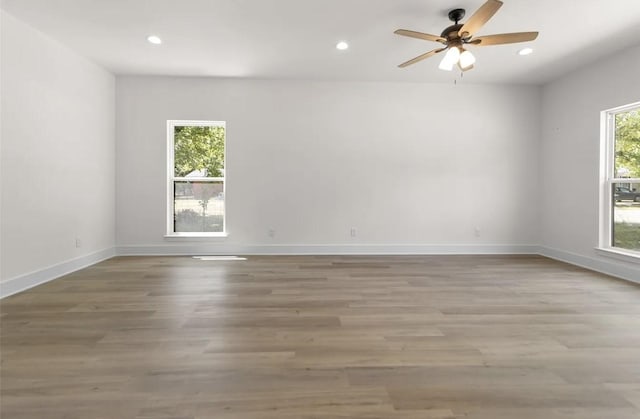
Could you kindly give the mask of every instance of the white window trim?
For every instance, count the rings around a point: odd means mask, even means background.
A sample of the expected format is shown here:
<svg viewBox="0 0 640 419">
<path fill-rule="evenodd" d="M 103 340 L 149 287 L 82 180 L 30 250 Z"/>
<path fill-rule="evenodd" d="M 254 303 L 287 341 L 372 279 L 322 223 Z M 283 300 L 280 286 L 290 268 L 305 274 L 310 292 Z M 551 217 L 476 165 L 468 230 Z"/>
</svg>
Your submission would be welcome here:
<svg viewBox="0 0 640 419">
<path fill-rule="evenodd" d="M 173 120 L 167 120 L 167 174 L 166 178 L 167 189 L 166 194 L 167 198 L 166 209 L 167 216 L 166 223 L 166 234 L 163 236 L 170 239 L 183 238 L 193 239 L 194 238 L 223 238 L 228 236 L 226 202 L 227 204 L 226 189 L 228 178 L 227 155 L 227 133 L 225 121 Z M 225 127 L 224 150 L 224 178 L 216 177 L 194 177 L 190 178 L 180 177 L 174 177 L 174 128 L 177 126 L 220 126 Z M 223 203 L 224 212 L 222 232 L 174 232 L 174 201 L 174 181 L 181 181 L 179 180 L 198 181 L 223 181 L 223 194 L 224 198 Z"/>
<path fill-rule="evenodd" d="M 629 262 L 640 263 L 640 251 L 637 251 L 615 247 L 611 244 L 612 238 L 612 209 L 613 195 L 612 197 L 613 184 L 618 183 L 633 183 L 640 182 L 640 178 L 616 178 L 614 173 L 615 157 L 615 114 L 626 112 L 636 109 L 640 109 L 640 102 L 635 102 L 630 104 L 601 111 L 600 175 L 600 199 L 599 206 L 600 210 L 599 237 L 599 243 L 596 249 L 600 254 L 620 260 Z"/>
</svg>

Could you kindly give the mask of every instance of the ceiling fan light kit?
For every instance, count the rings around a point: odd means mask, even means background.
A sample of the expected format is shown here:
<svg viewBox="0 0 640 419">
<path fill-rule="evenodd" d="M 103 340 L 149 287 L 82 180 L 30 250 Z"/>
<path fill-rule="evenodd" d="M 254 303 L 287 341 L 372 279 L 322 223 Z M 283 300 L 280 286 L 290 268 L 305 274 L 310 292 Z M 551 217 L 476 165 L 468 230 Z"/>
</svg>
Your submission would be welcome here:
<svg viewBox="0 0 640 419">
<path fill-rule="evenodd" d="M 441 61 L 439 67 L 442 70 L 449 71 L 453 70 L 454 65 L 458 63 L 460 55 L 460 52 L 458 48 L 454 46 L 449 48 L 447 52 Z"/>
<path fill-rule="evenodd" d="M 429 41 L 438 42 L 444 45 L 444 48 L 434 49 L 399 65 L 401 69 L 444 51 L 447 52 L 439 65 L 440 70 L 452 71 L 456 63 L 463 72 L 472 69 L 476 61 L 475 56 L 463 47 L 467 45 L 480 46 L 499 45 L 532 41 L 537 38 L 539 32 L 524 32 L 490 35 L 474 37 L 475 33 L 494 15 L 503 4 L 501 0 L 488 0 L 463 24 L 459 23 L 466 13 L 464 9 L 453 9 L 448 14 L 449 19 L 455 23 L 444 29 L 440 36 L 398 28 L 394 33 L 400 35 Z"/>
</svg>

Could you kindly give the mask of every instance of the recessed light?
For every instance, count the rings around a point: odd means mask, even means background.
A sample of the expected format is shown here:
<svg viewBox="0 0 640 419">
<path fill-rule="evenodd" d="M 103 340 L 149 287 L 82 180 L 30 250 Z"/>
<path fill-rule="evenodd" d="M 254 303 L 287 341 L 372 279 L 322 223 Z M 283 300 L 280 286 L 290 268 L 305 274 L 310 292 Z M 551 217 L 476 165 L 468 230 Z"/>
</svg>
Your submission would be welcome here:
<svg viewBox="0 0 640 419">
<path fill-rule="evenodd" d="M 147 41 L 150 43 L 157 45 L 158 45 L 162 44 L 162 40 L 157 36 L 155 35 L 151 35 L 147 37 Z"/>
<path fill-rule="evenodd" d="M 524 48 L 519 51 L 518 52 L 519 55 L 523 56 L 530 55 L 533 51 L 533 49 L 528 47 L 526 48 Z"/>
<path fill-rule="evenodd" d="M 347 50 L 349 47 L 348 43 L 344 41 L 341 41 L 336 44 L 336 48 L 339 50 Z"/>
</svg>

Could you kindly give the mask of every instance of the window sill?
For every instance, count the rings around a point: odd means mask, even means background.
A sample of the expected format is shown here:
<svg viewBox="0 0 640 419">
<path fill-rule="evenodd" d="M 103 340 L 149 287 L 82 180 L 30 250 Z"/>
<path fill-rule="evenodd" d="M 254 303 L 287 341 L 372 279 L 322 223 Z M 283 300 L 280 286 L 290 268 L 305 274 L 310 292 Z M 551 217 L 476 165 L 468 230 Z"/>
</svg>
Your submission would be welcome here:
<svg viewBox="0 0 640 419">
<path fill-rule="evenodd" d="M 165 239 L 222 239 L 228 237 L 228 233 L 175 233 L 173 234 L 168 234 L 164 235 Z"/>
<path fill-rule="evenodd" d="M 623 250 L 615 248 L 605 248 L 599 247 L 595 248 L 596 252 L 601 255 L 604 256 L 627 262 L 639 264 L 640 262 L 640 252 L 638 252 L 627 250 Z"/>
</svg>

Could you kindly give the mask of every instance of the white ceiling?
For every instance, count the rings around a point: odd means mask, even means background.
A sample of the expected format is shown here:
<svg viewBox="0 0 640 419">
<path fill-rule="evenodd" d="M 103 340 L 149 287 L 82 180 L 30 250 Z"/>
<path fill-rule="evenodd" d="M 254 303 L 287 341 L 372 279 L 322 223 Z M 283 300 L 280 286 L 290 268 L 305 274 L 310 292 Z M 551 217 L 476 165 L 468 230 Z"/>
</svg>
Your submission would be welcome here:
<svg viewBox="0 0 640 419">
<path fill-rule="evenodd" d="M 402 28 L 437 34 L 450 24 L 446 15 L 451 8 L 467 8 L 467 19 L 485 0 L 117 0 L 2 0 L 2 9 L 118 74 L 168 75 L 330 80 L 450 82 L 460 75 L 438 70 L 439 57 L 431 58 L 404 69 L 397 68 L 398 64 L 439 46 L 440 44 L 393 35 L 395 29 Z M 584 64 L 639 43 L 640 35 L 640 0 L 504 0 L 504 5 L 477 35 L 521 31 L 540 31 L 538 39 L 530 43 L 535 52 L 525 58 L 515 54 L 524 44 L 471 48 L 478 59 L 475 68 L 464 75 L 464 81 L 475 83 L 544 83 Z M 145 41 L 148 34 L 158 34 L 165 42 L 160 46 L 154 46 Z M 347 40 L 351 47 L 343 52 L 336 50 L 334 45 L 340 40 Z"/>
</svg>

